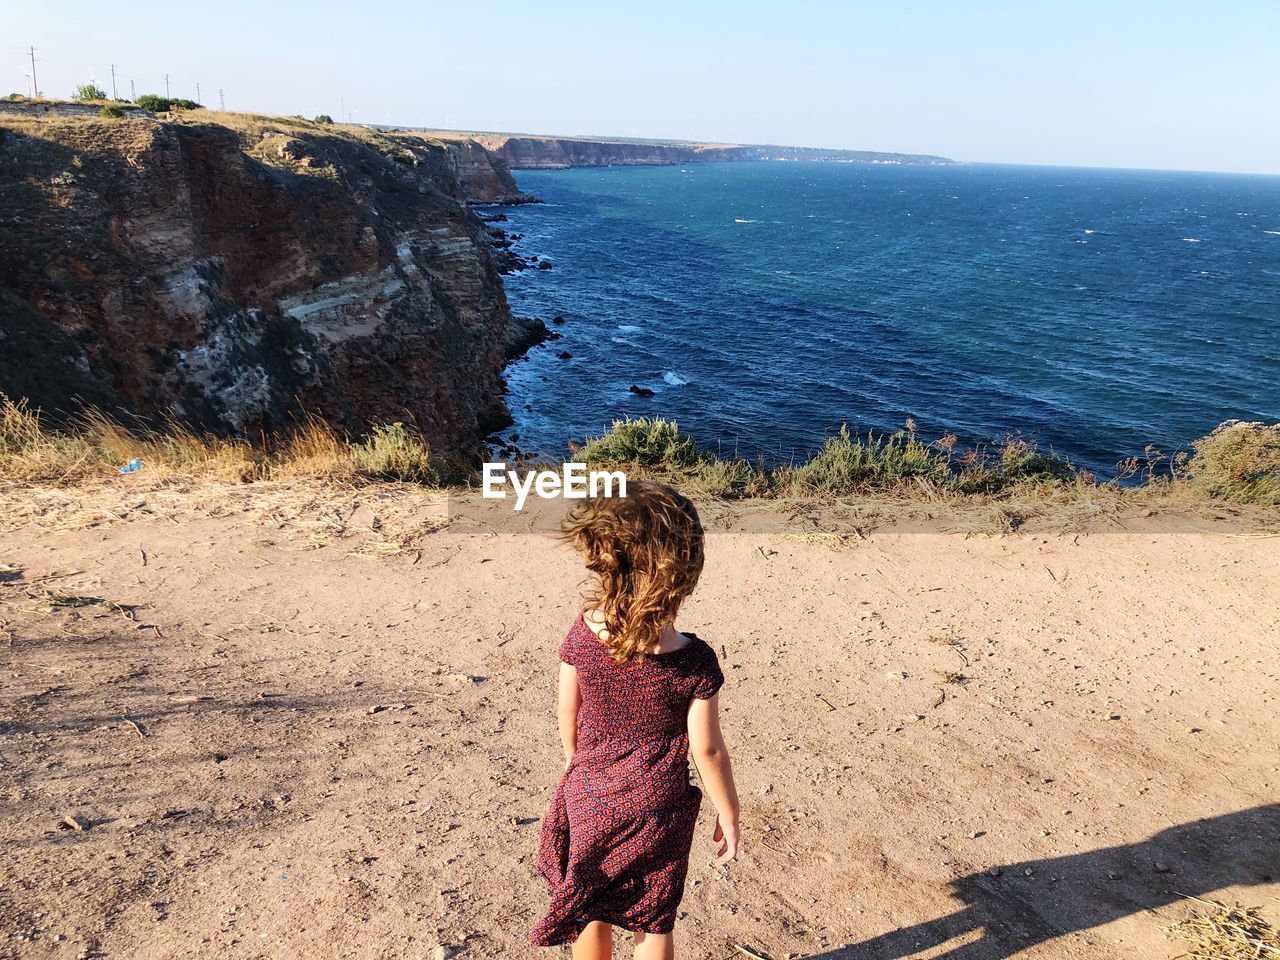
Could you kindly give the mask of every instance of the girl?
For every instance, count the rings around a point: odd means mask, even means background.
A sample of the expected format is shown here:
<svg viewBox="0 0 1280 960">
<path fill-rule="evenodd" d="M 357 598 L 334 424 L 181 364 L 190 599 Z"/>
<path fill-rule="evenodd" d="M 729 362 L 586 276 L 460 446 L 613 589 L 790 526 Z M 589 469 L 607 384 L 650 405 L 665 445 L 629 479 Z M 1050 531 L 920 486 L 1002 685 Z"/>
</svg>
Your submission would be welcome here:
<svg viewBox="0 0 1280 960">
<path fill-rule="evenodd" d="M 606 960 L 612 956 L 612 926 L 634 932 L 636 960 L 669 960 L 674 957 L 672 930 L 683 891 L 701 791 L 690 783 L 688 761 L 691 752 L 702 782 L 718 813 L 713 840 L 719 844 L 716 862 L 723 865 L 737 858 L 739 839 L 739 804 L 718 717 L 718 691 L 724 680 L 714 650 L 695 635 L 677 632 L 673 625 L 680 604 L 694 589 L 703 565 L 703 532 L 693 504 L 669 486 L 632 480 L 624 497 L 590 499 L 572 509 L 561 528 L 596 578 L 595 589 L 560 649 L 559 724 L 567 764 L 541 831 L 537 870 L 550 886 L 551 908 L 531 934 L 532 943 L 545 946 L 572 942 L 574 960 Z"/>
</svg>

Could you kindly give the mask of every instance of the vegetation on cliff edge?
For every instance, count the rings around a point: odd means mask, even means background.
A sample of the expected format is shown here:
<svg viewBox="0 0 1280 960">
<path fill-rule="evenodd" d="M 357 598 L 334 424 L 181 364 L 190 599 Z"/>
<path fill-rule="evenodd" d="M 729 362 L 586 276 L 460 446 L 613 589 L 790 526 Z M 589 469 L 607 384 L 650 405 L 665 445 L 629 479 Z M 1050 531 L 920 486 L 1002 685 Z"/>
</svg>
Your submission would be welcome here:
<svg viewBox="0 0 1280 960">
<path fill-rule="evenodd" d="M 858 495 L 937 501 L 983 497 L 998 500 L 1033 497 L 1066 500 L 1131 480 L 1138 490 L 1180 491 L 1195 499 L 1280 507 L 1280 424 L 1228 422 L 1194 444 L 1193 455 L 1168 460 L 1153 452 L 1122 465 L 1117 478 L 1102 484 L 1089 473 L 1017 436 L 985 448 L 960 450 L 953 435 L 930 443 L 920 438 L 911 422 L 897 433 L 857 435 L 844 426 L 807 461 L 774 467 L 707 452 L 672 420 L 640 418 L 615 421 L 608 430 L 572 450 L 574 459 L 594 467 L 623 468 L 631 475 L 663 480 L 697 495 L 729 499 L 776 498 L 823 501 Z M 471 465 L 438 456 L 403 422 L 377 426 L 364 438 L 344 438 L 324 421 L 312 418 L 290 434 L 259 444 L 198 434 L 176 423 L 161 429 L 130 429 L 102 414 L 90 413 L 68 429 L 53 429 L 25 404 L 0 398 L 0 481 L 66 484 L 110 476 L 136 458 L 153 474 L 201 476 L 242 482 L 299 477 L 410 482 L 430 486 L 470 486 L 476 479 Z"/>
</svg>

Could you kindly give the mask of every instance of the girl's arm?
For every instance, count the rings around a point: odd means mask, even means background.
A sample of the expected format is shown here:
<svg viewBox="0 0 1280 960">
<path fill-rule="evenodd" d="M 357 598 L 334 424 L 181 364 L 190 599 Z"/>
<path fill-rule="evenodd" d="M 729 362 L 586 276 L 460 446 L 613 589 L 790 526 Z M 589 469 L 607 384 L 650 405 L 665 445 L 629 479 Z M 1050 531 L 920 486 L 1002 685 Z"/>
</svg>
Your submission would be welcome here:
<svg viewBox="0 0 1280 960">
<path fill-rule="evenodd" d="M 716 859 L 717 864 L 724 865 L 737 858 L 739 842 L 739 804 L 729 756 L 720 727 L 717 695 L 707 699 L 692 699 L 687 721 L 691 753 L 700 778 L 717 811 L 717 823 L 713 840 L 720 843 Z"/>
<path fill-rule="evenodd" d="M 566 770 L 577 749 L 577 724 L 578 714 L 581 703 L 581 695 L 577 680 L 576 669 L 573 665 L 561 662 L 560 667 L 558 689 L 558 719 L 560 736 L 565 756 Z"/>
</svg>

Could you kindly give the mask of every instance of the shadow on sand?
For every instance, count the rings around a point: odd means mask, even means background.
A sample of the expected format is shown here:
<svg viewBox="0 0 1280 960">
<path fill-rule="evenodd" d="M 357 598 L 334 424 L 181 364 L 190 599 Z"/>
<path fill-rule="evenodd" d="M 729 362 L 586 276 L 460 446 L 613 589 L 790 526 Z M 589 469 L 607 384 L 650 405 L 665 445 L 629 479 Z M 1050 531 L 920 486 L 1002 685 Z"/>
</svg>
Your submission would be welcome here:
<svg viewBox="0 0 1280 960">
<path fill-rule="evenodd" d="M 1227 887 L 1256 885 L 1280 880 L 1280 804 L 1273 804 L 1168 828 L 1140 842 L 1049 859 L 1012 864 L 959 878 L 951 884 L 952 893 L 964 906 L 952 914 L 887 933 L 864 942 L 811 956 L 808 960 L 897 960 L 938 948 L 956 938 L 979 936 L 935 956 L 934 960 L 998 960 L 1057 937 L 1094 928 L 1123 917 L 1179 901 L 1185 895 L 1204 896 Z"/>
</svg>

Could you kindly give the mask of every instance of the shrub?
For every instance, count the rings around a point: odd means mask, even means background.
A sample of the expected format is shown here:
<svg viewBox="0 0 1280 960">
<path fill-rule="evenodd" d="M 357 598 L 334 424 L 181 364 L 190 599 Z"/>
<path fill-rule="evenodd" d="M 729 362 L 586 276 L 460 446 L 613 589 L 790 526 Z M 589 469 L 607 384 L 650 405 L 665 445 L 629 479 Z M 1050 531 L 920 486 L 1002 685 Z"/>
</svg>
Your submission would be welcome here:
<svg viewBox="0 0 1280 960">
<path fill-rule="evenodd" d="M 91 83 L 78 86 L 73 92 L 72 99 L 79 102 L 99 101 L 108 99 L 106 92 L 95 84 Z"/>
<path fill-rule="evenodd" d="M 167 112 L 171 107 L 171 100 L 167 98 L 152 94 L 145 94 L 138 97 L 136 101 L 137 105 L 143 109 L 152 112 Z"/>
<path fill-rule="evenodd" d="M 706 494 L 724 498 L 737 498 L 762 495 L 768 492 L 768 474 L 742 459 L 724 459 L 708 457 L 699 464 L 693 474 L 693 478 Z"/>
<path fill-rule="evenodd" d="M 679 430 L 678 423 L 658 418 L 627 418 L 614 421 L 610 430 L 600 437 L 589 438 L 577 454 L 581 461 L 590 464 L 617 464 L 630 463 L 644 466 L 693 467 L 702 459 L 698 453 L 694 439 Z"/>
<path fill-rule="evenodd" d="M 1000 448 L 1000 473 L 1006 481 L 1068 481 L 1077 477 L 1077 472 L 1071 464 L 1060 457 L 1038 451 L 1034 443 L 1018 437 L 1009 437 Z"/>
<path fill-rule="evenodd" d="M 353 445 L 353 452 L 358 472 L 372 477 L 433 485 L 439 482 L 439 474 L 426 444 L 409 432 L 401 422 L 375 427 L 366 441 Z"/>
<path fill-rule="evenodd" d="M 843 495 L 875 487 L 889 486 L 899 481 L 918 477 L 944 485 L 950 478 L 950 467 L 948 459 L 917 439 L 913 432 L 901 431 L 890 436 L 876 436 L 870 433 L 864 438 L 853 435 L 845 424 L 836 436 L 828 438 L 819 452 L 806 463 L 788 472 L 787 480 L 795 493 Z"/>
<path fill-rule="evenodd" d="M 101 108 L 99 112 L 99 116 L 110 119 L 119 119 L 126 115 L 124 110 L 112 103 Z"/>
<path fill-rule="evenodd" d="M 327 114 L 319 114 L 314 117 L 314 122 L 321 124 L 332 125 L 334 122 L 333 118 Z"/>
<path fill-rule="evenodd" d="M 28 98 L 24 95 L 16 92 L 12 92 L 3 99 L 10 102 L 19 102 L 24 101 Z"/>
<path fill-rule="evenodd" d="M 177 98 L 173 98 L 169 101 L 170 105 L 169 109 L 188 110 L 203 109 L 203 105 L 189 99 Z"/>
<path fill-rule="evenodd" d="M 1227 421 L 1193 444 L 1194 453 L 1187 465 L 1188 478 L 1192 486 L 1210 497 L 1238 502 L 1280 507 L 1280 424 L 1269 425 L 1261 422 Z"/>
</svg>

